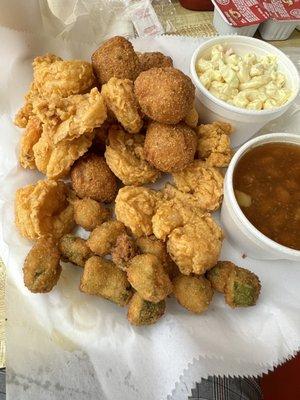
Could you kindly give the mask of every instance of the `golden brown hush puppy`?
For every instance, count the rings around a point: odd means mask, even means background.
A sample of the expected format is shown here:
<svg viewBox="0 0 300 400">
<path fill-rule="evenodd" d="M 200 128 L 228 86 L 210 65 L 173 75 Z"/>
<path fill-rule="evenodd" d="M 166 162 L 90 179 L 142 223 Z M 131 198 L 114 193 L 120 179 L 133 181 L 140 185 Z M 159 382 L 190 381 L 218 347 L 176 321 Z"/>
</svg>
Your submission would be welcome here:
<svg viewBox="0 0 300 400">
<path fill-rule="evenodd" d="M 112 248 L 115 244 L 117 239 L 121 234 L 125 232 L 125 227 L 123 223 L 119 221 L 115 220 L 110 220 L 98 226 L 92 231 L 88 240 L 87 239 L 87 244 L 92 251 L 93 252 L 98 255 L 105 255 L 109 254 Z"/>
<path fill-rule="evenodd" d="M 141 71 L 145 71 L 154 68 L 169 67 L 173 67 L 173 61 L 171 57 L 167 56 L 160 52 L 147 52 L 143 53 L 137 53 L 138 55 L 139 60 L 141 68 Z"/>
<path fill-rule="evenodd" d="M 131 299 L 129 305 L 127 317 L 130 323 L 134 325 L 148 325 L 153 324 L 164 314 L 166 306 L 165 301 L 163 300 L 157 303 L 153 303 L 145 300 L 136 292 Z"/>
<path fill-rule="evenodd" d="M 159 170 L 166 172 L 174 172 L 183 170 L 187 165 L 193 161 L 197 145 L 197 138 L 195 132 L 189 127 L 186 124 L 182 123 L 175 125 L 169 125 L 156 122 L 153 122 L 148 125 L 144 147 L 145 154 L 147 161 Z"/>
<path fill-rule="evenodd" d="M 77 199 L 73 201 L 74 211 L 74 219 L 76 224 L 89 231 L 93 231 L 96 227 L 109 219 L 111 215 L 111 211 L 102 204 L 92 199 L 88 198 L 84 198 L 82 199 Z"/>
<path fill-rule="evenodd" d="M 71 175 L 72 187 L 77 195 L 81 198 L 89 197 L 97 201 L 110 202 L 114 199 L 117 191 L 117 185 L 116 178 L 106 163 L 105 159 L 95 154 L 90 154 L 79 159 L 72 168 Z"/>
<path fill-rule="evenodd" d="M 80 288 L 81 291 L 87 294 L 100 296 L 117 304 L 120 306 L 126 305 L 129 301 L 133 294 L 132 289 L 126 277 L 126 273 L 115 266 L 113 262 L 94 255 L 93 257 L 89 258 L 85 265 L 81 279 Z"/>
<path fill-rule="evenodd" d="M 86 243 L 86 240 L 71 234 L 67 234 L 62 237 L 59 242 L 59 249 L 61 253 L 63 261 L 70 262 L 74 264 L 79 266 L 84 267 L 86 261 L 93 255 Z"/>
<path fill-rule="evenodd" d="M 195 94 L 195 89 L 190 78 L 180 71 L 170 66 L 165 68 L 153 68 L 143 72 L 139 75 L 134 84 L 135 92 L 138 101 L 143 112 L 150 118 L 161 123 L 176 124 L 185 118 L 193 106 Z"/>
<path fill-rule="evenodd" d="M 128 280 L 133 287 L 140 295 L 144 299 L 154 303 L 158 303 L 167 297 L 172 291 L 172 284 L 164 269 L 161 261 L 154 254 L 142 254 L 134 257 L 128 264 L 127 271 Z"/>
<path fill-rule="evenodd" d="M 116 36 L 104 42 L 92 55 L 91 59 L 94 72 L 101 84 L 108 82 L 110 78 L 114 77 L 122 79 L 129 79 L 133 81 L 136 79 L 140 72 L 140 63 L 131 43 L 123 37 L 119 36 Z"/>
<path fill-rule="evenodd" d="M 210 282 L 202 276 L 197 277 L 191 276 L 180 275 L 173 280 L 174 288 L 174 294 L 178 302 L 185 308 L 190 311 L 195 313 L 200 314 L 206 311 L 211 301 L 213 296 L 213 291 Z"/>
<path fill-rule="evenodd" d="M 40 237 L 37 241 L 28 254 L 25 260 L 23 268 L 24 280 L 25 285 L 32 293 L 45 293 L 50 292 L 57 282 L 61 274 L 60 253 L 52 237 Z"/>
</svg>

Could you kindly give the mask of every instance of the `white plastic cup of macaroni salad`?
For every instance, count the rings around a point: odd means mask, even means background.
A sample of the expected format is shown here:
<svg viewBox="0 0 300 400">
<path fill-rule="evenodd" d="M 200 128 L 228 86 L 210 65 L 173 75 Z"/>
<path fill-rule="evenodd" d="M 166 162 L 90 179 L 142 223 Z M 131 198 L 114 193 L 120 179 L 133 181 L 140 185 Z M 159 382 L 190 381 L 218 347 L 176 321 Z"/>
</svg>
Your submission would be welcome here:
<svg viewBox="0 0 300 400">
<path fill-rule="evenodd" d="M 280 259 L 300 261 L 300 250 L 292 249 L 277 243 L 266 236 L 253 226 L 242 211 L 235 197 L 233 185 L 233 176 L 235 168 L 237 164 L 244 154 L 253 148 L 268 143 L 273 143 L 277 142 L 284 143 L 290 143 L 300 145 L 300 135 L 296 134 L 282 133 L 273 133 L 256 137 L 243 145 L 235 154 L 230 163 L 225 176 L 224 185 L 224 197 L 221 210 L 221 222 L 226 236 L 232 245 L 251 258 L 265 260 Z"/>
<path fill-rule="evenodd" d="M 199 118 L 201 123 L 209 123 L 215 121 L 222 121 L 231 123 L 234 130 L 231 139 L 233 147 L 239 146 L 247 141 L 265 125 L 269 122 L 279 117 L 291 106 L 299 91 L 300 85 L 300 81 L 298 72 L 294 64 L 285 54 L 275 47 L 270 44 L 254 38 L 236 35 L 227 35 L 225 36 L 219 36 L 204 42 L 194 51 L 190 65 L 190 70 L 193 81 L 196 87 L 196 106 L 199 113 Z M 278 63 L 278 70 L 286 76 L 286 86 L 291 89 L 292 93 L 288 101 L 283 105 L 273 109 L 255 110 L 251 110 L 234 106 L 218 98 L 208 91 L 201 82 L 196 71 L 196 63 L 198 59 L 209 55 L 212 47 L 218 44 L 222 44 L 227 48 L 231 48 L 235 54 L 243 56 L 248 53 L 254 53 L 259 56 L 270 55 L 276 55 Z"/>
</svg>

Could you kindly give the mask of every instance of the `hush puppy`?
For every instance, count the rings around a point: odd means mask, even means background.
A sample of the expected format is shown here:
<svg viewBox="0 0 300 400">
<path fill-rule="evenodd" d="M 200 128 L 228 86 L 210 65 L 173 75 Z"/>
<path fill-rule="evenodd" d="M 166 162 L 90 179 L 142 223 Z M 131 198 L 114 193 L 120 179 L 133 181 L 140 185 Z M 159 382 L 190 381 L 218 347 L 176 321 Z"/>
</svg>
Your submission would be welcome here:
<svg viewBox="0 0 300 400">
<path fill-rule="evenodd" d="M 152 122 L 148 126 L 146 135 L 144 148 L 146 159 L 156 168 L 164 172 L 175 172 L 184 169 L 187 165 L 193 161 L 196 150 L 197 140 L 195 132 L 185 124 L 181 123 L 177 125 L 169 125 L 156 122 Z"/>
<path fill-rule="evenodd" d="M 115 36 L 106 41 L 93 53 L 91 58 L 93 69 L 100 83 L 104 84 L 109 81 L 110 78 L 114 77 L 122 79 L 129 79 L 133 81 L 136 79 L 140 72 L 140 63 L 131 43 L 123 37 L 119 36 Z"/>
<path fill-rule="evenodd" d="M 84 198 L 82 199 L 77 199 L 73 201 L 74 211 L 74 219 L 76 224 L 80 226 L 86 230 L 90 231 L 94 230 L 97 226 L 110 219 L 111 214 L 110 210 L 100 203 L 92 199 L 88 198 Z"/>
<path fill-rule="evenodd" d="M 134 257 L 129 263 L 127 270 L 128 279 L 133 288 L 136 290 L 143 299 L 154 303 L 158 303 L 166 298 L 173 290 L 171 282 L 163 267 L 162 263 L 154 254 L 142 254 Z"/>
<path fill-rule="evenodd" d="M 127 233 L 123 233 L 119 236 L 118 236 L 114 247 L 113 247 L 111 252 L 112 260 L 118 268 L 123 269 L 121 270 L 126 270 L 127 266 L 127 263 L 137 254 L 137 250 L 135 242 Z"/>
<path fill-rule="evenodd" d="M 60 263 L 60 253 L 52 237 L 48 236 L 39 238 L 26 257 L 23 268 L 24 280 L 25 285 L 32 293 L 45 293 L 50 292 L 57 282 L 60 276 L 62 269 Z"/>
<path fill-rule="evenodd" d="M 155 121 L 168 124 L 176 124 L 185 118 L 193 106 L 195 94 L 195 89 L 190 78 L 180 71 L 170 66 L 165 68 L 153 68 L 143 72 L 139 75 L 134 84 L 136 96 L 142 110 L 147 116 Z"/>
<path fill-rule="evenodd" d="M 202 276 L 198 277 L 192 276 L 179 275 L 173 282 L 174 288 L 174 294 L 178 302 L 185 308 L 190 311 L 195 313 L 200 314 L 207 310 L 213 296 L 213 291 L 210 282 Z"/>
<path fill-rule="evenodd" d="M 104 158 L 94 154 L 90 154 L 83 157 L 75 163 L 71 170 L 71 175 L 72 187 L 77 195 L 81 198 L 89 197 L 97 201 L 110 202 L 114 199 L 117 191 L 117 183 L 114 175 L 106 163 Z"/>
<path fill-rule="evenodd" d="M 167 56 L 160 52 L 147 52 L 143 53 L 136 53 L 138 54 L 138 58 L 140 63 L 141 71 L 145 71 L 154 68 L 169 67 L 173 67 L 173 61 L 171 57 Z"/>
<path fill-rule="evenodd" d="M 91 233 L 87 241 L 88 247 L 96 254 L 101 256 L 109 254 L 112 248 L 115 244 L 117 239 L 121 234 L 125 232 L 125 227 L 123 223 L 119 221 L 115 220 L 110 220 L 96 227 Z"/>
<path fill-rule="evenodd" d="M 147 325 L 154 324 L 160 318 L 161 318 L 165 311 L 166 305 L 164 300 L 157 303 L 153 303 L 145 300 L 136 292 L 131 299 L 129 305 L 127 317 L 130 323 L 134 325 Z"/>
<path fill-rule="evenodd" d="M 88 259 L 83 270 L 83 274 L 81 278 L 80 287 L 81 291 L 87 294 L 100 296 L 117 304 L 122 307 L 127 304 L 132 296 L 133 293 L 125 272 L 116 267 L 112 261 L 96 256 L 94 256 Z"/>
<path fill-rule="evenodd" d="M 67 234 L 62 237 L 59 242 L 59 249 L 61 253 L 63 261 L 72 263 L 79 266 L 84 267 L 86 261 L 93 255 L 86 243 L 86 240 L 71 234 Z"/>
</svg>

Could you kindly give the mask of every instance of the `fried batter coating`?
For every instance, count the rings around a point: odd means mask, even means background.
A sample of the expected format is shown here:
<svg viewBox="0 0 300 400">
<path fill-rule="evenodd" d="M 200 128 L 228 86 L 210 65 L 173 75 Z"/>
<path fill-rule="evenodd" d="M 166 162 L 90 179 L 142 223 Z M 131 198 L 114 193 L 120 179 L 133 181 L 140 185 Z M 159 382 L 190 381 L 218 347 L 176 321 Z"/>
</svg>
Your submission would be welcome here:
<svg viewBox="0 0 300 400">
<path fill-rule="evenodd" d="M 125 272 L 116 267 L 112 261 L 96 256 L 89 258 L 85 264 L 80 284 L 80 290 L 87 294 L 100 296 L 117 304 L 120 306 L 125 306 L 129 301 L 133 294 L 132 289 L 127 279 Z"/>
<path fill-rule="evenodd" d="M 42 125 L 40 120 L 36 117 L 30 117 L 26 126 L 26 129 L 20 141 L 19 160 L 20 163 L 23 168 L 35 169 L 36 167 L 34 154 L 33 150 L 33 146 L 38 142 L 41 136 L 42 132 Z"/>
<path fill-rule="evenodd" d="M 140 63 L 141 69 L 141 71 L 145 71 L 152 68 L 173 67 L 173 61 L 171 57 L 167 56 L 160 52 L 146 52 L 144 53 L 138 53 L 138 58 Z"/>
<path fill-rule="evenodd" d="M 153 254 L 142 254 L 134 257 L 128 264 L 127 271 L 128 280 L 132 286 L 139 294 L 143 299 L 154 303 L 158 303 L 166 298 L 173 290 L 172 284 L 162 265 L 161 261 Z"/>
<path fill-rule="evenodd" d="M 210 281 L 213 288 L 215 290 L 222 293 L 225 293 L 225 290 L 228 278 L 231 272 L 236 266 L 232 262 L 226 261 L 218 261 L 218 263 L 211 269 L 207 272 L 207 279 Z"/>
<path fill-rule="evenodd" d="M 105 222 L 94 229 L 91 233 L 87 242 L 88 247 L 96 254 L 101 256 L 109 254 L 116 243 L 118 237 L 125 232 L 125 227 L 123 223 L 119 221 L 115 220 L 111 220 Z"/>
<path fill-rule="evenodd" d="M 126 130 L 131 133 L 138 133 L 141 129 L 143 125 L 143 121 L 140 114 L 139 106 L 134 94 L 133 82 L 127 79 L 119 79 L 113 77 L 106 84 L 102 86 L 101 93 L 105 100 L 107 107 L 113 112 L 117 119 Z"/>
<path fill-rule="evenodd" d="M 198 138 L 198 143 L 197 150 L 198 158 L 205 160 L 208 165 L 218 167 L 224 167 L 228 166 L 233 154 L 230 142 L 230 135 L 232 132 L 232 127 L 229 123 L 219 122 L 215 122 L 211 124 L 201 125 L 197 128 Z"/>
<path fill-rule="evenodd" d="M 90 250 L 86 243 L 86 240 L 71 234 L 67 234 L 62 237 L 59 242 L 59 249 L 62 255 L 63 261 L 70 262 L 74 264 L 79 266 L 84 267 L 85 263 L 93 254 Z"/>
<path fill-rule="evenodd" d="M 110 127 L 108 139 L 108 145 L 105 154 L 106 161 L 113 173 L 126 185 L 140 185 L 153 182 L 159 177 L 160 172 L 145 160 L 144 151 L 143 147 L 145 138 L 144 135 L 138 134 L 132 135 L 127 133 L 117 125 Z"/>
<path fill-rule="evenodd" d="M 129 305 L 127 317 L 130 323 L 137 326 L 144 325 L 148 325 L 156 323 L 158 319 L 162 317 L 165 312 L 166 305 L 164 300 L 157 303 L 153 303 L 145 300 L 136 292 L 131 299 Z"/>
<path fill-rule="evenodd" d="M 207 310 L 212 299 L 213 295 L 213 291 L 210 282 L 202 276 L 198 277 L 192 276 L 179 275 L 173 282 L 174 286 L 174 294 L 178 302 L 185 308 L 190 311 L 195 313 L 200 314 Z"/>
<path fill-rule="evenodd" d="M 129 79 L 133 81 L 136 79 L 140 72 L 140 63 L 131 43 L 123 37 L 119 36 L 115 36 L 106 41 L 93 53 L 91 58 L 94 71 L 100 83 L 104 84 L 110 80 L 110 78 L 114 77 L 122 79 Z"/>
<path fill-rule="evenodd" d="M 71 175 L 72 187 L 77 195 L 81 198 L 89 197 L 96 201 L 111 202 L 115 197 L 117 190 L 117 183 L 114 175 L 106 163 L 104 157 L 101 157 L 95 154 L 89 154 L 76 161 L 71 170 Z"/>
<path fill-rule="evenodd" d="M 34 83 L 32 82 L 30 86 L 29 90 L 24 97 L 25 103 L 22 108 L 18 111 L 15 117 L 14 122 L 15 125 L 21 128 L 25 128 L 30 118 L 35 116 L 33 112 L 33 101 L 39 98 L 39 94 L 36 89 Z"/>
<path fill-rule="evenodd" d="M 187 275 L 194 273 L 199 275 L 203 274 L 217 263 L 221 249 L 223 236 L 221 228 L 216 223 L 208 213 L 201 218 L 195 218 L 195 221 L 174 229 L 169 235 L 167 243 L 167 250 L 173 260 L 178 266 L 182 274 Z"/>
<path fill-rule="evenodd" d="M 106 120 L 100 127 L 94 129 L 94 137 L 92 145 L 90 150 L 94 153 L 98 154 L 99 155 L 103 155 L 106 149 L 106 145 L 110 123 Z"/>
<path fill-rule="evenodd" d="M 198 113 L 194 106 L 192 108 L 186 116 L 184 120 L 185 123 L 189 126 L 193 128 L 195 128 L 196 127 L 198 123 L 199 117 Z"/>
<path fill-rule="evenodd" d="M 89 198 L 84 198 L 82 199 L 77 199 L 73 201 L 74 209 L 74 219 L 76 224 L 80 226 L 86 230 L 91 231 L 101 224 L 106 221 L 110 218 L 111 214 L 110 210 L 101 204 L 94 200 Z"/>
<path fill-rule="evenodd" d="M 200 206 L 203 210 L 214 211 L 220 207 L 223 195 L 223 183 L 224 179 L 221 173 L 216 168 L 207 166 L 206 163 L 199 160 L 195 160 L 183 170 L 179 172 L 173 173 L 173 176 L 176 187 L 183 192 L 192 194 L 197 197 Z"/>
<path fill-rule="evenodd" d="M 68 233 L 74 228 L 74 213 L 73 206 L 68 200 L 69 190 L 65 183 L 60 181 L 46 180 L 41 180 L 34 184 L 26 186 L 17 190 L 15 201 L 15 223 L 21 235 L 31 240 L 35 240 L 42 236 L 49 234 L 55 238 L 59 238 L 66 233 Z"/>
<path fill-rule="evenodd" d="M 156 210 L 158 199 L 159 201 L 159 193 L 144 187 L 139 187 L 125 186 L 119 190 L 118 194 L 115 201 L 115 212 L 117 220 L 123 222 L 125 226 L 130 229 L 134 236 L 139 237 L 145 235 L 147 236 L 153 234 L 151 220 Z"/>
<path fill-rule="evenodd" d="M 247 307 L 255 305 L 260 294 L 261 286 L 259 279 L 255 274 L 248 270 L 240 267 L 236 267 L 230 271 L 227 281 L 225 289 L 225 300 L 228 305 L 233 308 L 240 307 Z"/>
<path fill-rule="evenodd" d="M 140 251 L 144 254 L 152 254 L 156 256 L 161 261 L 166 273 L 167 273 L 171 280 L 172 280 L 179 274 L 179 270 L 177 266 L 170 257 L 167 251 L 166 246 L 164 242 L 158 239 L 153 235 L 147 237 L 143 236 L 139 238 L 137 238 L 136 243 Z"/>
<path fill-rule="evenodd" d="M 146 160 L 159 170 L 166 172 L 173 172 L 182 170 L 190 163 L 193 161 L 196 150 L 197 140 L 195 132 L 185 124 L 181 123 L 177 125 L 169 125 L 156 122 L 153 122 L 148 125 L 145 141 L 144 149 Z"/>
<path fill-rule="evenodd" d="M 165 68 L 153 68 L 141 73 L 136 80 L 134 86 L 136 96 L 142 110 L 147 116 L 155 121 L 168 124 L 176 124 L 185 118 L 193 106 L 195 94 L 195 89 L 190 78 L 180 71 L 170 66 Z"/>
<path fill-rule="evenodd" d="M 112 260 L 116 265 L 119 269 L 126 270 L 127 266 L 127 263 L 137 254 L 137 250 L 135 242 L 127 233 L 123 233 L 119 236 L 118 236 L 114 247 L 113 247 L 111 252 Z"/>
<path fill-rule="evenodd" d="M 38 240 L 29 252 L 25 260 L 23 268 L 24 280 L 25 285 L 32 293 L 45 293 L 50 292 L 57 282 L 61 274 L 60 255 L 59 251 L 52 237 L 40 237 Z"/>
</svg>

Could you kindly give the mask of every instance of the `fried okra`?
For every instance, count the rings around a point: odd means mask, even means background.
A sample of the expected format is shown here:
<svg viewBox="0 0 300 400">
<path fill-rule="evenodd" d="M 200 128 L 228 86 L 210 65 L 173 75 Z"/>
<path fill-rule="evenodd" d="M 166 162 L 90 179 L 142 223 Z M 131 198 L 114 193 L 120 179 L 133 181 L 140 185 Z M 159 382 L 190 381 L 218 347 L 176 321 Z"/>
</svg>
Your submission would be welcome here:
<svg viewBox="0 0 300 400">
<path fill-rule="evenodd" d="M 123 233 L 125 232 L 125 227 L 123 223 L 119 221 L 115 220 L 110 220 L 98 226 L 92 231 L 88 240 L 87 239 L 87 244 L 91 251 L 98 255 L 103 256 L 109 254 L 111 250 L 116 243 L 117 238 Z"/>
<path fill-rule="evenodd" d="M 133 294 L 132 289 L 126 277 L 126 273 L 115 266 L 113 262 L 94 255 L 93 257 L 89 258 L 85 265 L 81 279 L 80 288 L 81 291 L 87 294 L 100 296 L 117 304 L 120 306 L 126 305 L 129 301 Z"/>
<path fill-rule="evenodd" d="M 24 280 L 25 285 L 32 293 L 45 293 L 50 292 L 55 285 L 56 285 L 61 273 L 60 257 L 60 253 L 52 237 L 40 237 L 37 241 L 28 254 L 25 260 L 23 268 Z"/>
<path fill-rule="evenodd" d="M 143 299 L 154 303 L 158 303 L 167 297 L 172 291 L 172 284 L 164 269 L 161 261 L 154 254 L 142 254 L 134 257 L 129 263 L 127 269 L 127 275 L 130 283 Z"/>
<path fill-rule="evenodd" d="M 112 260 L 117 266 L 118 267 L 123 270 L 126 270 L 127 264 L 137 253 L 137 250 L 135 242 L 127 233 L 122 233 L 121 235 L 117 237 L 116 243 L 111 252 Z"/>
<path fill-rule="evenodd" d="M 213 295 L 213 291 L 210 282 L 202 276 L 197 277 L 195 276 L 190 276 L 180 275 L 173 280 L 174 289 L 174 293 L 177 300 L 183 307 L 190 311 L 195 313 L 200 314 L 206 311 L 212 299 Z"/>
<path fill-rule="evenodd" d="M 109 219 L 111 215 L 110 210 L 100 203 L 92 199 L 88 198 L 78 199 L 73 202 L 74 210 L 74 219 L 76 223 L 83 228 L 89 231 L 93 230 L 98 226 Z"/>
<path fill-rule="evenodd" d="M 85 263 L 93 254 L 87 245 L 85 240 L 81 238 L 71 234 L 67 234 L 62 237 L 59 242 L 59 249 L 61 253 L 63 261 L 70 262 L 74 264 L 79 266 L 84 267 Z"/>
<path fill-rule="evenodd" d="M 163 300 L 157 303 L 153 303 L 145 300 L 136 292 L 131 299 L 129 305 L 127 317 L 130 323 L 134 325 L 148 325 L 153 324 L 164 314 L 166 306 L 165 301 Z"/>
<path fill-rule="evenodd" d="M 212 269 L 208 271 L 207 275 L 207 279 L 211 282 L 213 289 L 224 294 L 226 285 L 229 276 L 232 270 L 236 267 L 232 262 L 226 261 L 219 261 Z"/>
</svg>

